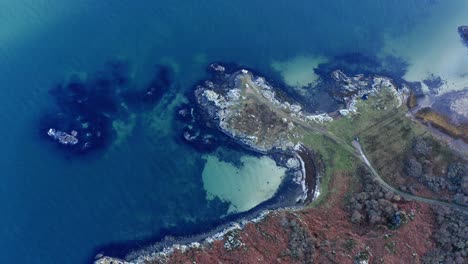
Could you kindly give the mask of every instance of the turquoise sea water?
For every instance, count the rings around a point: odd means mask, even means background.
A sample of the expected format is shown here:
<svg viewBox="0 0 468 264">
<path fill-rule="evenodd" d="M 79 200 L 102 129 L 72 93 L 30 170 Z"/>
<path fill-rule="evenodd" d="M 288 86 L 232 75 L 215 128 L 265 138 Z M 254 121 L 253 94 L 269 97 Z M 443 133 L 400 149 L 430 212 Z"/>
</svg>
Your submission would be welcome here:
<svg viewBox="0 0 468 264">
<path fill-rule="evenodd" d="M 272 67 L 272 62 L 292 60 L 298 56 L 331 58 L 344 53 L 359 52 L 374 56 L 388 48 L 389 39 L 397 41 L 407 35 L 417 40 L 417 30 L 429 19 L 438 25 L 442 25 L 466 6 L 465 1 L 407 0 L 327 1 L 177 1 L 144 1 L 0 0 L 0 138 L 2 143 L 0 153 L 0 263 L 81 263 L 89 261 L 97 248 L 116 242 L 160 237 L 174 230 L 185 233 L 204 228 L 197 223 L 214 221 L 227 213 L 230 204 L 212 204 L 206 198 L 202 177 L 205 161 L 201 155 L 178 140 L 180 131 L 175 131 L 172 126 L 174 100 L 203 77 L 206 65 L 212 61 L 226 61 L 239 63 L 279 78 Z M 175 70 L 175 85 L 151 114 L 137 115 L 135 128 L 120 143 L 101 152 L 78 158 L 61 152 L 38 136 L 37 121 L 43 111 L 53 103 L 48 91 L 54 84 L 63 80 L 72 73 L 94 73 L 116 57 L 130 62 L 135 83 L 143 83 L 149 79 L 153 65 L 163 62 Z M 395 52 L 407 51 L 414 46 L 400 47 Z M 430 39 L 420 39 L 422 45 Z"/>
</svg>

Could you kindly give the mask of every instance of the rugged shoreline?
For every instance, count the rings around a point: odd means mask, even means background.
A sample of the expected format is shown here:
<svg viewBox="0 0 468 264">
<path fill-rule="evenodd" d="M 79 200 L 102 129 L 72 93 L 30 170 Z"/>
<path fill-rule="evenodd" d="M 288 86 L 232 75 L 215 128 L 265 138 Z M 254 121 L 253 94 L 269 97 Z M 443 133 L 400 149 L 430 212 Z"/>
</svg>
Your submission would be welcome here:
<svg viewBox="0 0 468 264">
<path fill-rule="evenodd" d="M 322 126 L 321 123 L 339 119 L 346 120 L 360 115 L 361 108 L 360 100 L 364 101 L 374 97 L 372 107 L 377 111 L 382 111 L 403 106 L 409 93 L 409 87 L 404 85 L 398 89 L 390 78 L 376 75 L 357 75 L 350 77 L 338 70 L 331 72 L 331 82 L 336 86 L 335 93 L 344 101 L 344 106 L 335 111 L 336 117 L 327 113 L 311 115 L 303 111 L 301 106 L 276 97 L 274 89 L 261 77 L 255 75 L 246 70 L 239 70 L 227 74 L 223 66 L 213 63 L 211 67 L 216 76 L 198 85 L 195 93 L 197 102 L 202 112 L 203 120 L 243 147 L 256 153 L 270 156 L 279 164 L 292 168 L 300 168 L 300 172 L 296 169 L 293 181 L 302 188 L 303 194 L 298 197 L 296 206 L 279 206 L 268 208 L 263 203 L 250 213 L 240 215 L 236 220 L 219 226 L 209 232 L 168 242 L 169 246 L 163 247 L 152 246 L 126 256 L 129 263 L 165 263 L 174 252 L 184 253 L 206 249 L 212 249 L 213 242 L 224 240 L 224 250 L 229 251 L 243 246 L 243 242 L 236 239 L 237 231 L 246 228 L 249 223 L 257 223 L 273 212 L 301 210 L 303 206 L 316 199 L 320 193 L 320 183 L 324 165 L 314 152 L 301 143 L 295 128 L 318 130 L 314 125 Z M 95 263 L 128 263 L 110 258 L 102 258 Z M 286 152 L 296 158 L 277 158 Z M 193 136 L 189 135 L 189 139 L 204 138 L 198 133 Z"/>
<path fill-rule="evenodd" d="M 94 264 L 110 264 L 145 263 L 149 261 L 157 263 L 164 263 L 167 258 L 176 251 L 184 252 L 190 249 L 199 249 L 210 246 L 213 242 L 225 239 L 230 232 L 243 230 L 247 224 L 260 222 L 267 216 L 273 212 L 302 210 L 304 206 L 315 200 L 318 194 L 319 171 L 316 167 L 312 151 L 302 145 L 297 145 L 294 152 L 301 161 L 300 169 L 295 172 L 301 171 L 304 174 L 299 185 L 307 187 L 302 195 L 296 195 L 296 205 L 281 205 L 281 194 L 286 191 L 281 189 L 288 185 L 296 184 L 298 182 L 290 183 L 286 177 L 283 181 L 282 185 L 275 196 L 259 205 L 247 212 L 234 216 L 234 218 L 207 231 L 202 233 L 192 235 L 177 237 L 167 237 L 161 241 L 131 252 L 123 258 L 116 258 L 102 255 L 104 253 L 98 253 L 95 257 Z M 279 157 L 272 157 L 277 161 Z M 290 179 L 295 175 L 290 175 Z"/>
<path fill-rule="evenodd" d="M 293 144 L 288 137 L 287 130 L 293 127 L 292 123 L 280 130 L 283 140 L 274 142 L 266 141 L 261 147 L 255 137 L 251 137 L 251 126 L 237 126 L 237 122 L 229 124 L 245 131 L 241 133 L 233 133 L 230 126 L 224 124 L 227 107 L 234 106 L 224 97 L 236 102 L 240 97 L 236 92 L 231 92 L 232 86 L 239 82 L 238 76 L 247 76 L 251 74 L 246 70 L 235 71 L 232 75 L 226 74 L 223 66 L 213 63 L 210 68 L 217 77 L 203 83 L 204 86 L 214 90 L 217 85 L 216 91 L 223 91 L 225 95 L 210 94 L 199 85 L 195 91 L 196 105 L 190 108 L 184 108 L 178 111 L 183 114 L 182 118 L 187 122 L 187 127 L 191 130 L 185 130 L 183 137 L 189 144 L 198 144 L 198 147 L 206 145 L 208 150 L 216 147 L 215 140 L 209 131 L 209 127 L 214 127 L 243 148 L 255 153 L 268 156 L 274 160 L 278 165 L 287 169 L 285 178 L 273 197 L 245 213 L 242 213 L 204 233 L 169 239 L 155 243 L 142 249 L 129 253 L 122 260 L 97 254 L 95 263 L 100 264 L 111 263 L 143 263 L 147 261 L 161 261 L 176 250 L 184 251 L 191 248 L 198 248 L 210 245 L 214 241 L 224 239 L 226 235 L 234 230 L 241 230 L 246 224 L 260 221 L 267 215 L 273 211 L 288 210 L 297 210 L 316 199 L 319 193 L 320 169 L 317 165 L 313 151 L 301 144 Z M 302 116 L 299 105 L 279 102 L 275 97 L 275 92 L 262 77 L 255 77 L 258 85 L 262 87 L 260 91 L 266 91 L 262 95 L 268 98 L 268 102 L 258 101 L 253 101 L 259 105 L 272 103 L 291 113 L 293 117 L 298 115 Z M 263 131 L 270 131 L 270 116 L 268 112 L 255 124 L 261 127 Z M 273 128 L 272 134 L 259 135 L 265 139 L 275 139 L 277 135 Z M 315 115 L 310 119 L 319 122 L 328 117 L 323 115 Z M 197 123 L 207 124 L 208 128 L 201 127 L 194 129 Z M 257 112 L 251 112 L 247 109 L 249 115 L 254 116 Z M 276 125 L 279 119 L 272 120 L 272 125 Z M 263 107 L 261 111 L 268 111 L 268 107 Z M 209 136 L 203 135 L 205 131 Z M 209 137 L 209 141 L 203 140 Z M 193 111 L 197 109 L 200 113 Z"/>
<path fill-rule="evenodd" d="M 320 171 L 323 171 L 319 168 L 317 168 L 317 164 L 315 156 L 313 152 L 301 144 L 296 147 L 296 152 L 303 162 L 305 178 L 304 183 L 306 187 L 306 195 L 305 203 L 307 204 L 311 202 L 316 199 L 319 195 L 320 185 Z M 315 177 L 307 177 L 307 175 L 315 175 Z"/>
</svg>

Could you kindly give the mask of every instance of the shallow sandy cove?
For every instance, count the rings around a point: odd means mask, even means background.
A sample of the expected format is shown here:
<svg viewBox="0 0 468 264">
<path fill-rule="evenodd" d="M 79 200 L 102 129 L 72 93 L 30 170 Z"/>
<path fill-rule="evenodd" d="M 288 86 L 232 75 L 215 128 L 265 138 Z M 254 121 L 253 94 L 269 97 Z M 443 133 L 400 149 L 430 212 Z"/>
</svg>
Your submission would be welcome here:
<svg viewBox="0 0 468 264">
<path fill-rule="evenodd" d="M 276 71 L 280 73 L 283 79 L 286 84 L 292 87 L 298 88 L 307 86 L 314 83 L 318 79 L 318 75 L 315 74 L 313 70 L 320 64 L 325 62 L 328 60 L 323 56 L 299 55 L 295 57 L 288 60 L 282 61 L 273 61 L 270 66 Z"/>
<path fill-rule="evenodd" d="M 204 188 L 207 192 L 207 198 L 212 200 L 215 196 L 231 203 L 228 213 L 239 212 L 244 212 L 273 197 L 285 176 L 286 168 L 277 166 L 274 160 L 266 156 L 258 157 L 244 155 L 240 158 L 242 165 L 238 167 L 231 163 L 222 161 L 217 157 L 213 155 L 205 155 L 202 157 L 206 160 L 206 164 L 202 174 Z"/>
</svg>

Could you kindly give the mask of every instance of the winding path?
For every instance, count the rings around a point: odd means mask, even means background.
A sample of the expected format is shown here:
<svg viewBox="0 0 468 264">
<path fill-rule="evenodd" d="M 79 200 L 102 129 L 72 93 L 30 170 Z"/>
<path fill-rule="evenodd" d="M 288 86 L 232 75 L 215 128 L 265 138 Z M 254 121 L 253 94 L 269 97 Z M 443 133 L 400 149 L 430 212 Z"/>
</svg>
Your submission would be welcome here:
<svg viewBox="0 0 468 264">
<path fill-rule="evenodd" d="M 354 140 L 352 144 L 359 153 L 360 159 L 364 162 L 371 172 L 379 184 L 385 189 L 399 195 L 404 198 L 408 200 L 412 200 L 426 203 L 434 205 L 441 206 L 449 207 L 453 209 L 460 210 L 468 214 L 468 207 L 461 205 L 453 203 L 446 202 L 434 199 L 426 198 L 409 194 L 401 191 L 397 189 L 385 182 L 376 170 L 375 170 L 370 162 L 365 155 L 362 147 L 358 141 Z"/>
<path fill-rule="evenodd" d="M 276 107 L 272 107 L 269 101 L 264 98 L 259 92 L 255 93 L 251 93 L 261 102 L 269 106 L 270 110 L 282 117 L 285 117 L 291 120 L 296 124 L 307 130 L 311 130 L 319 133 L 327 137 L 344 148 L 356 157 L 362 160 L 369 169 L 371 173 L 380 185 L 385 189 L 398 195 L 399 195 L 407 200 L 411 200 L 439 206 L 443 206 L 462 211 L 468 214 L 468 206 L 442 201 L 440 200 L 422 197 L 403 192 L 385 182 L 367 158 L 360 143 L 355 139 L 352 144 L 337 136 L 323 128 L 317 127 L 302 119 L 284 112 L 283 110 Z M 389 120 L 388 118 L 376 126 L 381 126 Z M 252 82 L 251 85 L 255 85 Z"/>
</svg>

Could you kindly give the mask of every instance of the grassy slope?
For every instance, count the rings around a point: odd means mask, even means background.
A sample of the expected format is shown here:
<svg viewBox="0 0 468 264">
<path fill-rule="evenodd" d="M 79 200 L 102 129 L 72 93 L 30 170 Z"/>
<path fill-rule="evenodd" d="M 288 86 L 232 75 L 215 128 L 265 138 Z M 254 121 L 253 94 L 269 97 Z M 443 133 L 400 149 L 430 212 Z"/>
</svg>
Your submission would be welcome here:
<svg viewBox="0 0 468 264">
<path fill-rule="evenodd" d="M 354 159 L 357 159 L 341 146 L 325 136 L 318 133 L 309 133 L 303 136 L 302 143 L 304 144 L 320 155 L 325 166 L 325 175 L 322 175 L 320 189 L 321 194 L 318 199 L 313 202 L 311 206 L 316 206 L 323 205 L 327 199 L 329 192 L 335 190 L 329 190 L 330 186 L 330 181 L 334 173 L 339 170 L 344 171 L 352 171 L 356 163 Z"/>
<path fill-rule="evenodd" d="M 326 125 L 326 129 L 349 144 L 358 136 L 369 158 L 385 179 L 391 183 L 395 171 L 401 171 L 404 154 L 410 146 L 414 136 L 424 133 L 424 130 L 417 124 L 404 116 L 407 110 L 405 104 L 396 109 L 397 101 L 391 92 L 384 90 L 379 96 L 371 97 L 366 101 L 359 101 L 357 105 L 359 113 L 352 117 L 344 117 L 334 121 Z M 321 195 L 317 201 L 313 202 L 312 206 L 322 205 L 326 199 L 329 192 L 334 190 L 329 190 L 331 177 L 337 170 L 341 170 L 353 172 L 359 162 L 347 149 L 334 142 L 321 134 L 308 132 L 303 137 L 302 142 L 321 155 L 326 168 L 325 173 L 322 178 Z"/>
<path fill-rule="evenodd" d="M 355 137 L 358 137 L 365 150 L 367 155 L 374 166 L 380 173 L 384 179 L 391 183 L 396 172 L 400 173 L 403 166 L 403 160 L 406 152 L 411 145 L 413 138 L 418 135 L 425 133 L 425 131 L 422 127 L 405 116 L 407 108 L 404 104 L 396 109 L 397 102 L 390 92 L 384 91 L 380 96 L 374 97 L 370 97 L 368 101 L 359 101 L 358 106 L 359 114 L 352 118 L 342 118 L 330 124 L 327 128 L 338 136 L 351 142 Z"/>
</svg>

